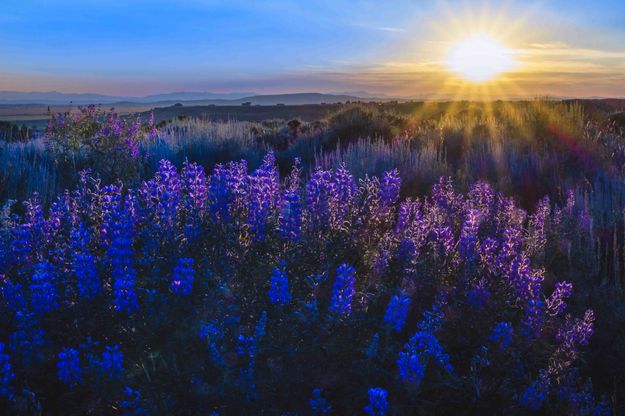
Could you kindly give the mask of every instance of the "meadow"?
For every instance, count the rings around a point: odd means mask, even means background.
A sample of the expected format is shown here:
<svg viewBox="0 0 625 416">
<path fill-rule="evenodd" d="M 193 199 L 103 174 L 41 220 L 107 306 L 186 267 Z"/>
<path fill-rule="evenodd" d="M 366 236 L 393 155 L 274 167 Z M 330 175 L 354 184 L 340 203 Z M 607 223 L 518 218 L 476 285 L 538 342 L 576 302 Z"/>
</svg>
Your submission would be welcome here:
<svg viewBox="0 0 625 416">
<path fill-rule="evenodd" d="M 0 142 L 0 410 L 8 414 L 316 414 L 552 414 L 607 415 L 625 412 L 625 303 L 623 288 L 625 281 L 625 131 L 618 112 L 620 103 L 544 100 L 509 102 L 355 103 L 310 109 L 314 117 L 292 117 L 298 109 L 276 108 L 290 118 L 272 117 L 221 120 L 171 111 L 126 118 L 94 106 L 53 117 L 44 136 L 31 140 Z"/>
</svg>

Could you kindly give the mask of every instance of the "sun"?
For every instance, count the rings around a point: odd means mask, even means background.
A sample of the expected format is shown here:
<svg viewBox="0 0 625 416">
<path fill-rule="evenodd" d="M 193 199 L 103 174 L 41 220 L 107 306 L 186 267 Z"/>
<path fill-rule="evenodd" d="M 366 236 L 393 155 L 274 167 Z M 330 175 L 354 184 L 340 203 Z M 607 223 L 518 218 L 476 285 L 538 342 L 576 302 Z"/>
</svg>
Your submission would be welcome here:
<svg viewBox="0 0 625 416">
<path fill-rule="evenodd" d="M 494 38 L 484 34 L 479 34 L 468 37 L 455 44 L 450 50 L 446 63 L 447 68 L 452 72 L 456 73 L 464 79 L 471 82 L 478 83 L 489 81 L 493 79 L 498 75 L 515 67 L 517 63 L 514 58 L 515 53 L 514 50 L 507 48 Z"/>
</svg>

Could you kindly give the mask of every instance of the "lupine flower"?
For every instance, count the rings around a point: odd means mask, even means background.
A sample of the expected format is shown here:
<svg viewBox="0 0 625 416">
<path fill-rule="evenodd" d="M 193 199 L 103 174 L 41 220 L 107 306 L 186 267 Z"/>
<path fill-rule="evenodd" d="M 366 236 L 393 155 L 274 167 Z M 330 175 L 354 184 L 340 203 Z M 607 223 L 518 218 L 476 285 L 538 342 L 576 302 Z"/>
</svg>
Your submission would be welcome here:
<svg viewBox="0 0 625 416">
<path fill-rule="evenodd" d="M 523 333 L 530 338 L 538 338 L 542 332 L 544 317 L 544 303 L 539 299 L 530 299 L 527 303 L 523 320 L 522 319 L 523 329 Z"/>
<path fill-rule="evenodd" d="M 279 181 L 278 173 L 275 166 L 275 159 L 271 151 L 265 158 L 262 165 L 249 177 L 249 184 L 250 200 L 248 218 L 251 232 L 256 240 L 262 240 L 265 238 L 266 226 L 271 210 L 275 205 L 278 197 Z"/>
<path fill-rule="evenodd" d="M 372 338 L 367 347 L 365 353 L 370 360 L 376 357 L 378 353 L 379 338 L 379 333 L 375 333 Z"/>
<path fill-rule="evenodd" d="M 223 339 L 223 332 L 219 326 L 219 325 L 214 322 L 208 322 L 210 323 L 203 324 L 200 328 L 199 337 L 204 340 L 208 339 L 216 341 Z"/>
<path fill-rule="evenodd" d="M 387 307 L 384 318 L 384 322 L 391 326 L 395 331 L 400 332 L 403 328 L 405 324 L 410 303 L 410 298 L 403 292 L 392 297 Z"/>
<path fill-rule="evenodd" d="M 423 315 L 424 315 L 424 319 L 418 324 L 419 330 L 434 334 L 436 332 L 441 328 L 442 324 L 443 315 L 438 305 L 434 304 L 431 311 L 425 311 Z"/>
<path fill-rule="evenodd" d="M 110 379 L 119 379 L 123 373 L 123 353 L 119 349 L 119 345 L 112 346 L 114 347 L 106 346 L 103 352 L 99 364 L 100 371 L 104 374 Z"/>
<path fill-rule="evenodd" d="M 31 290 L 31 303 L 34 311 L 41 314 L 49 312 L 58 307 L 58 295 L 55 282 L 56 281 L 54 268 L 48 263 L 44 262 L 36 264 L 30 288 Z"/>
<path fill-rule="evenodd" d="M 218 220 L 224 222 L 228 222 L 230 217 L 229 212 L 229 204 L 232 197 L 228 188 L 227 171 L 221 164 L 217 164 L 214 169 L 213 173 L 210 177 L 208 196 L 210 211 L 214 220 Z"/>
<path fill-rule="evenodd" d="M 181 180 L 175 166 L 170 162 L 166 160 L 161 160 L 153 179 L 143 183 L 139 190 L 139 194 L 145 206 L 149 211 L 146 213 L 152 218 L 152 224 L 160 230 L 168 231 L 174 226 L 181 198 Z"/>
<path fill-rule="evenodd" d="M 475 246 L 477 239 L 477 235 L 480 223 L 480 211 L 476 209 L 469 209 L 467 213 L 461 233 L 459 244 L 460 253 L 466 261 L 472 261 L 476 255 L 475 250 Z"/>
<path fill-rule="evenodd" d="M 479 309 L 484 307 L 488 301 L 490 297 L 490 292 L 484 281 L 481 281 L 474 285 L 473 285 L 472 289 L 467 292 L 467 302 L 469 306 Z"/>
<path fill-rule="evenodd" d="M 212 363 L 218 366 L 222 366 L 224 362 L 223 358 L 219 349 L 218 343 L 223 339 L 224 335 L 223 331 L 219 325 L 214 322 L 210 322 L 206 324 L 203 324 L 200 328 L 200 338 L 204 340 L 208 343 L 209 356 Z"/>
<path fill-rule="evenodd" d="M 572 295 L 573 287 L 572 283 L 564 282 L 557 282 L 555 289 L 549 298 L 547 299 L 546 304 L 547 311 L 552 315 L 558 315 L 562 313 L 566 308 L 566 304 L 565 299 Z"/>
<path fill-rule="evenodd" d="M 327 186 L 330 191 L 329 198 L 330 221 L 333 228 L 338 229 L 342 227 L 349 209 L 353 202 L 354 197 L 356 193 L 357 187 L 352 174 L 346 169 L 344 165 L 340 165 L 332 174 L 332 182 Z"/>
<path fill-rule="evenodd" d="M 330 311 L 338 315 L 346 316 L 350 314 L 352 306 L 351 304 L 353 296 L 355 292 L 354 286 L 355 282 L 355 269 L 344 263 L 336 269 L 336 276 L 333 288 L 330 306 Z"/>
<path fill-rule="evenodd" d="M 513 329 L 511 324 L 507 322 L 498 322 L 496 326 L 493 329 L 489 337 L 489 339 L 499 346 L 502 350 L 506 348 L 512 343 Z"/>
<path fill-rule="evenodd" d="M 9 339 L 9 349 L 13 352 L 15 357 L 20 359 L 24 364 L 29 365 L 34 362 L 42 359 L 41 349 L 46 343 L 44 330 L 37 327 L 37 319 L 34 313 L 27 313 L 23 311 L 18 311 L 15 316 L 17 323 L 15 332 L 12 333 Z"/>
<path fill-rule="evenodd" d="M 245 401 L 248 402 L 252 400 L 256 399 L 256 391 L 255 372 L 255 368 L 252 362 L 248 367 L 242 368 L 239 369 L 239 374 L 238 383 L 241 389 L 244 393 Z"/>
<path fill-rule="evenodd" d="M 15 376 L 13 372 L 11 364 L 9 355 L 5 351 L 5 345 L 0 342 L 0 397 L 10 397 L 12 394 L 12 389 L 10 385 Z"/>
<path fill-rule="evenodd" d="M 170 288 L 173 293 L 184 296 L 191 294 L 193 287 L 195 273 L 194 266 L 194 258 L 179 258 L 176 266 L 174 268 Z"/>
<path fill-rule="evenodd" d="M 102 290 L 94 256 L 91 254 L 85 254 L 79 253 L 74 256 L 73 265 L 73 270 L 77 280 L 77 287 L 80 297 L 86 299 L 91 299 L 99 294 Z"/>
<path fill-rule="evenodd" d="M 15 283 L 9 280 L 5 280 L 0 288 L 0 293 L 2 296 L 2 303 L 6 306 L 8 310 L 14 313 L 22 312 L 26 310 L 27 301 L 24 295 L 24 290 L 23 286 L 19 283 Z"/>
<path fill-rule="evenodd" d="M 593 310 L 587 310 L 584 315 L 583 319 L 577 319 L 569 318 L 568 322 L 557 332 L 557 340 L 565 344 L 573 346 L 578 345 L 587 345 L 593 333 L 595 316 Z"/>
<path fill-rule="evenodd" d="M 280 207 L 279 222 L 279 230 L 282 237 L 295 241 L 299 239 L 301 233 L 302 223 L 302 211 L 298 193 L 295 191 L 286 191 L 283 196 Z"/>
<path fill-rule="evenodd" d="M 319 167 L 312 175 L 306 186 L 306 197 L 307 207 L 309 214 L 312 228 L 318 229 L 327 226 L 330 219 L 330 200 L 332 195 L 334 195 L 334 184 L 332 181 L 332 177 L 330 172 L 322 170 Z"/>
<path fill-rule="evenodd" d="M 78 351 L 72 348 L 64 348 L 58 355 L 57 370 L 58 368 L 58 377 L 63 383 L 67 384 L 72 388 L 82 381 L 82 372 L 80 364 L 80 360 Z"/>
<path fill-rule="evenodd" d="M 538 412 L 542 406 L 547 396 L 550 385 L 549 380 L 544 377 L 541 376 L 536 380 L 524 391 L 519 399 L 519 404 L 533 412 Z"/>
<path fill-rule="evenodd" d="M 190 163 L 185 159 L 181 173 L 182 188 L 185 192 L 186 200 L 185 198 L 186 208 L 198 212 L 206 209 L 208 198 L 208 183 L 203 167 L 195 163 Z"/>
<path fill-rule="evenodd" d="M 114 239 L 108 251 L 108 257 L 112 268 L 114 304 L 116 310 L 123 312 L 131 313 L 138 309 L 138 298 L 135 290 L 136 272 L 134 268 L 134 261 L 132 249 L 132 242 L 129 235 L 121 235 Z"/>
<path fill-rule="evenodd" d="M 270 287 L 268 292 L 271 303 L 277 303 L 283 305 L 288 304 L 291 300 L 291 296 L 289 292 L 289 283 L 288 278 L 285 271 L 277 268 L 275 268 L 273 273 L 270 279 Z"/>
<path fill-rule="evenodd" d="M 368 390 L 369 396 L 369 403 L 364 409 L 369 416 L 387 416 L 389 406 L 387 398 L 387 390 L 380 388 L 372 388 Z"/>
<path fill-rule="evenodd" d="M 313 389 L 312 393 L 313 397 L 309 401 L 309 405 L 312 412 L 314 416 L 321 415 L 326 415 L 330 413 L 331 407 L 330 403 L 326 399 L 322 397 L 323 389 L 317 388 L 318 389 Z"/>
<path fill-rule="evenodd" d="M 255 327 L 254 336 L 257 341 L 260 341 L 265 336 L 266 332 L 267 316 L 267 312 L 263 311 L 256 326 Z"/>
<path fill-rule="evenodd" d="M 449 372 L 453 372 L 453 368 L 450 363 L 449 356 L 445 354 L 437 338 L 429 332 L 419 331 L 414 335 L 404 347 L 405 351 L 400 352 L 399 358 L 397 362 L 399 367 L 400 378 L 404 381 L 414 384 L 418 386 L 421 382 L 425 374 L 425 370 L 427 365 L 430 360 L 434 361 L 439 367 Z"/>
<path fill-rule="evenodd" d="M 129 387 L 124 387 L 124 399 L 120 400 L 120 408 L 122 411 L 124 416 L 147 416 L 150 414 L 142 405 L 142 400 L 140 392 Z"/>
<path fill-rule="evenodd" d="M 401 179 L 399 175 L 399 171 L 397 169 L 393 169 L 393 170 L 385 172 L 384 173 L 380 182 L 380 201 L 383 206 L 390 207 L 394 205 L 398 200 L 400 195 L 401 183 Z"/>
<path fill-rule="evenodd" d="M 246 357 L 252 359 L 255 357 L 256 351 L 256 340 L 253 336 L 247 337 L 241 334 L 237 340 L 237 345 L 236 349 L 237 353 L 240 357 Z"/>
</svg>

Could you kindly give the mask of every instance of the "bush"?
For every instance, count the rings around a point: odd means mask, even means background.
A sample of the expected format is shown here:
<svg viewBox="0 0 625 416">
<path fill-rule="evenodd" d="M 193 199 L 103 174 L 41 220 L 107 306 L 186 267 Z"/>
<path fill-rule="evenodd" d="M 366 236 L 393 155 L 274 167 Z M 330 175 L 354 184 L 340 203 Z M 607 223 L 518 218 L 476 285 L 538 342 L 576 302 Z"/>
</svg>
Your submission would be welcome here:
<svg viewBox="0 0 625 416">
<path fill-rule="evenodd" d="M 58 159 L 66 163 L 76 164 L 76 158 L 86 157 L 86 163 L 105 179 L 110 180 L 119 178 L 125 180 L 136 179 L 139 165 L 138 160 L 145 156 L 141 152 L 141 147 L 148 138 L 155 139 L 157 134 L 152 117 L 148 127 L 143 130 L 140 118 L 132 119 L 124 119 L 112 110 L 104 111 L 93 105 L 86 107 L 79 107 L 77 112 L 69 112 L 52 116 L 45 135 L 46 142 Z"/>
</svg>

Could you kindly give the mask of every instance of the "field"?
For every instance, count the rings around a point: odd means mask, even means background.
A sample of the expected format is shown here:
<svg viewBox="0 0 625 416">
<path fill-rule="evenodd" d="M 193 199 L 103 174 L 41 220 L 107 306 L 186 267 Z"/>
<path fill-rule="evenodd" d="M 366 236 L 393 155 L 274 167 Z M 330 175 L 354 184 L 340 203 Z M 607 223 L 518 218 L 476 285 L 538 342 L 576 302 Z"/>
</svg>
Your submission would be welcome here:
<svg viewBox="0 0 625 416">
<path fill-rule="evenodd" d="M 44 136 L 0 144 L 0 414 L 362 414 L 559 414 L 604 415 L 625 413 L 625 121 L 623 100 L 534 100 L 509 102 L 399 102 L 258 106 L 168 106 L 134 115 L 91 107 L 53 116 Z"/>
</svg>

